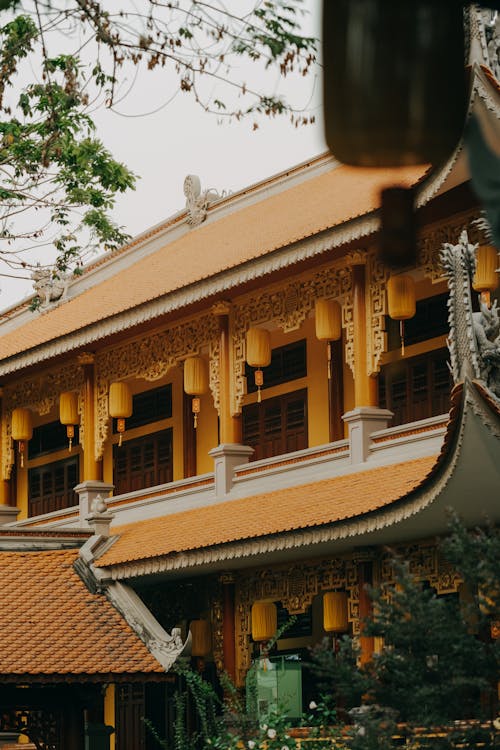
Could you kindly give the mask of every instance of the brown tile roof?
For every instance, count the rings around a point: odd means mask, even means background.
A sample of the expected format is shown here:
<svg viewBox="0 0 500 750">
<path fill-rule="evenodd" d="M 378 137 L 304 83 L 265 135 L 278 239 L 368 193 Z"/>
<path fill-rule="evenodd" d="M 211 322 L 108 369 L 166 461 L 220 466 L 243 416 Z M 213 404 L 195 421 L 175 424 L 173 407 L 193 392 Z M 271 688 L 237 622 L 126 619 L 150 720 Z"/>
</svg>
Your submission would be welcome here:
<svg viewBox="0 0 500 750">
<path fill-rule="evenodd" d="M 224 502 L 162 517 L 144 521 L 112 529 L 120 537 L 106 553 L 97 561 L 97 565 L 104 567 L 218 545 L 235 541 L 332 523 L 368 513 L 402 498 L 419 485 L 431 470 L 437 457 L 426 457 L 407 462 L 327 479 L 310 484 L 277 490 L 246 498 Z"/>
<path fill-rule="evenodd" d="M 326 173 L 315 177 L 193 230 L 85 292 L 0 338 L 0 360 L 80 329 L 256 258 L 327 229 L 371 212 L 380 206 L 380 189 L 389 184 L 411 185 L 417 183 L 426 171 L 424 167 L 379 170 L 339 166 Z"/>
<path fill-rule="evenodd" d="M 162 668 L 120 615 L 103 595 L 90 593 L 72 567 L 79 550 L 58 550 L 34 552 L 0 552 L 0 593 L 2 604 L 0 611 L 0 675 L 2 679 L 12 675 L 49 676 L 102 675 L 164 672 Z"/>
</svg>

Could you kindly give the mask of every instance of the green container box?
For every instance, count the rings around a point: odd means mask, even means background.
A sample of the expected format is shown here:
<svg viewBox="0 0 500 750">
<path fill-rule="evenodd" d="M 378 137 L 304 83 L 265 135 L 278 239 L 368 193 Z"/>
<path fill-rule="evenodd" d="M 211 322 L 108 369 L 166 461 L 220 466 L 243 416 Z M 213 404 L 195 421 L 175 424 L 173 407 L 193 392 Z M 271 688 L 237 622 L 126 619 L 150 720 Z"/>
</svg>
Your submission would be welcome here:
<svg viewBox="0 0 500 750">
<path fill-rule="evenodd" d="M 261 659 L 255 662 L 247 677 L 247 699 L 249 706 L 255 709 L 260 719 L 278 711 L 283 715 L 296 719 L 302 715 L 302 665 L 297 654 Z"/>
</svg>

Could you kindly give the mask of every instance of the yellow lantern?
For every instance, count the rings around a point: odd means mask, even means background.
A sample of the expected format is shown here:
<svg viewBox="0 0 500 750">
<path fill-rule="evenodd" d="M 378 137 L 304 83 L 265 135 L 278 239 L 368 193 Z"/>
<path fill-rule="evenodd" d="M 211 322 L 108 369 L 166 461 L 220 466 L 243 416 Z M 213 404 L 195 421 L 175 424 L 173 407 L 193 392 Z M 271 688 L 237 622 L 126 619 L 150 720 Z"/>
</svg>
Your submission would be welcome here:
<svg viewBox="0 0 500 750">
<path fill-rule="evenodd" d="M 252 605 L 251 612 L 251 619 L 252 637 L 254 641 L 269 641 L 275 634 L 277 630 L 277 609 L 275 604 L 271 601 L 257 601 Z"/>
<path fill-rule="evenodd" d="M 117 429 L 119 433 L 119 446 L 122 446 L 122 438 L 125 431 L 125 419 L 131 416 L 133 411 L 132 404 L 132 396 L 129 385 L 125 382 L 119 381 L 110 384 L 109 393 L 109 412 L 110 416 L 117 419 Z"/>
<path fill-rule="evenodd" d="M 65 392 L 60 394 L 59 408 L 60 422 L 66 426 L 66 430 L 69 443 L 68 449 L 70 453 L 72 449 L 72 443 L 74 436 L 74 427 L 79 423 L 78 406 L 78 398 L 76 392 Z"/>
<path fill-rule="evenodd" d="M 184 361 L 184 390 L 186 394 L 193 396 L 192 405 L 192 409 L 194 416 L 194 428 L 197 428 L 198 415 L 200 411 L 200 396 L 208 391 L 209 383 L 207 366 L 204 360 L 200 357 L 190 357 Z"/>
<path fill-rule="evenodd" d="M 348 599 L 346 591 L 334 591 L 323 594 L 323 618 L 324 630 L 328 632 L 340 633 L 344 633 L 348 631 Z"/>
<path fill-rule="evenodd" d="M 258 389 L 258 401 L 260 404 L 261 398 L 261 388 L 263 384 L 263 375 L 262 368 L 268 366 L 271 361 L 271 347 L 269 330 L 253 327 L 247 330 L 246 339 L 246 360 L 249 366 L 257 368 L 255 372 L 255 384 Z"/>
<path fill-rule="evenodd" d="M 327 348 L 328 379 L 331 379 L 331 346 L 330 342 L 340 340 L 342 333 L 342 314 L 340 305 L 336 300 L 318 299 L 315 304 L 315 319 L 316 337 L 320 340 L 328 341 Z"/>
<path fill-rule="evenodd" d="M 478 246 L 476 253 L 476 269 L 473 281 L 473 289 L 481 293 L 481 301 L 490 307 L 490 293 L 498 287 L 498 256 L 497 249 L 490 245 Z"/>
<path fill-rule="evenodd" d="M 388 279 L 387 286 L 388 312 L 391 319 L 399 320 L 400 324 L 400 331 L 402 354 L 404 357 L 404 320 L 414 317 L 416 310 L 416 302 L 415 283 L 412 277 L 408 275 L 403 274 L 399 275 L 393 275 Z"/>
<path fill-rule="evenodd" d="M 32 415 L 30 409 L 18 407 L 12 411 L 12 438 L 18 442 L 18 449 L 20 456 L 20 464 L 22 468 L 24 465 L 24 454 L 26 446 L 26 442 L 32 438 L 33 431 L 32 420 Z"/>
<path fill-rule="evenodd" d="M 203 619 L 191 620 L 190 628 L 192 639 L 191 652 L 192 656 L 199 657 L 205 657 L 210 653 L 212 648 L 211 637 L 211 630 L 209 621 Z"/>
</svg>

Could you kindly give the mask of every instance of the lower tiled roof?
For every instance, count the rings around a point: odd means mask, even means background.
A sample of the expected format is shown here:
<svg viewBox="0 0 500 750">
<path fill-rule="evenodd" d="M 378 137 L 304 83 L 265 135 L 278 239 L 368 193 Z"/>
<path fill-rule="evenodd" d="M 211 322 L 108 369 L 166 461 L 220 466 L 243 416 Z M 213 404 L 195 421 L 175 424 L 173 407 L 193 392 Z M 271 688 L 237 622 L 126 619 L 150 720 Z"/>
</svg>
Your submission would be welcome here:
<svg viewBox="0 0 500 750">
<path fill-rule="evenodd" d="M 0 679 L 14 675 L 45 677 L 95 676 L 104 675 L 164 672 L 164 670 L 104 595 L 90 593 L 74 570 L 73 565 L 79 550 L 58 550 L 34 552 L 0 552 L 0 634 Z"/>
<path fill-rule="evenodd" d="M 228 501 L 119 527 L 111 531 L 119 537 L 113 545 L 96 563 L 100 566 L 105 567 L 252 538 L 333 523 L 365 514 L 387 505 L 405 496 L 419 485 L 429 473 L 436 462 L 436 457 L 426 457 L 407 462 L 367 470 L 290 488 L 280 489 L 246 498 Z"/>
</svg>

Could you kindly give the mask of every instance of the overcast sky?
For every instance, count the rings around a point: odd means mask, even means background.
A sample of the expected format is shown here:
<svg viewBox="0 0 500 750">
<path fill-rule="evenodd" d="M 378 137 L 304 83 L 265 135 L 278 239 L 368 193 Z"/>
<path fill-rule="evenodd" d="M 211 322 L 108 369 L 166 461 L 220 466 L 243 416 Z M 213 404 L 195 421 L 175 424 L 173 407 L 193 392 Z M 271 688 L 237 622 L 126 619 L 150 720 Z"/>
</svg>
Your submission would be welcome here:
<svg viewBox="0 0 500 750">
<path fill-rule="evenodd" d="M 139 177 L 136 190 L 120 197 L 113 213 L 115 220 L 133 236 L 160 222 L 184 207 L 183 181 L 187 174 L 198 174 L 203 188 L 214 188 L 219 191 L 234 192 L 324 152 L 326 148 L 322 131 L 321 84 L 318 70 L 306 78 L 298 76 L 281 80 L 275 71 L 267 74 L 255 67 L 249 74 L 257 84 L 260 76 L 268 75 L 267 87 L 281 91 L 296 107 L 306 107 L 316 113 L 316 124 L 294 128 L 286 117 L 271 120 L 260 117 L 258 130 L 252 130 L 253 119 L 221 124 L 214 116 L 204 113 L 190 96 L 177 91 L 179 82 L 162 70 L 137 75 L 131 70 L 121 83 L 123 92 L 131 86 L 131 93 L 111 111 L 102 108 L 93 113 L 99 135 L 117 159 L 126 163 Z M 22 282 L 0 278 L 0 308 L 4 308 L 32 292 L 31 281 Z M 306 0 L 305 5 L 312 13 L 303 21 L 305 33 L 319 35 L 319 0 Z"/>
</svg>

